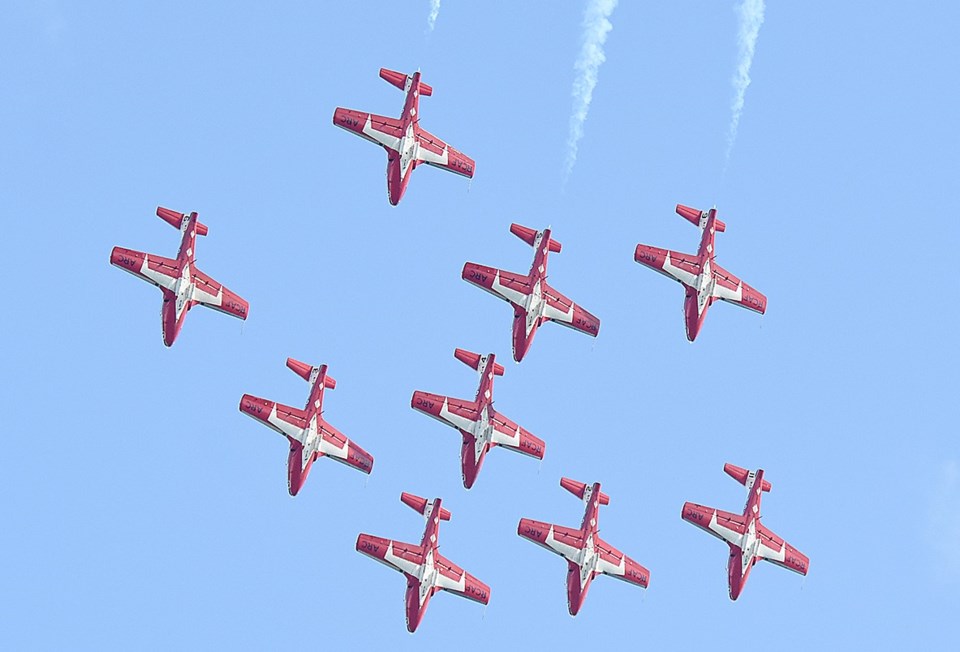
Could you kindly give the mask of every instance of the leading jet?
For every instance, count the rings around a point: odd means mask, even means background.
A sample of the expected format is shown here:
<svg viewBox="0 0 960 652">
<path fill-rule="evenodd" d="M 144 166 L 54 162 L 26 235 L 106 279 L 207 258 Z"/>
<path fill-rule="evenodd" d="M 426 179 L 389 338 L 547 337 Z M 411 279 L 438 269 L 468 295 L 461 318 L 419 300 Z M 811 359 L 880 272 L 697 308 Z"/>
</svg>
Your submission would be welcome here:
<svg viewBox="0 0 960 652">
<path fill-rule="evenodd" d="M 475 161 L 420 127 L 419 103 L 420 97 L 432 95 L 432 87 L 422 82 L 420 71 L 409 75 L 381 67 L 379 75 L 387 82 L 404 91 L 406 96 L 402 114 L 399 119 L 338 107 L 333 116 L 333 124 L 383 147 L 387 154 L 387 180 L 388 200 L 391 205 L 397 205 L 405 192 L 410 178 L 410 173 L 420 164 L 431 165 L 470 178 L 474 175 Z"/>
</svg>

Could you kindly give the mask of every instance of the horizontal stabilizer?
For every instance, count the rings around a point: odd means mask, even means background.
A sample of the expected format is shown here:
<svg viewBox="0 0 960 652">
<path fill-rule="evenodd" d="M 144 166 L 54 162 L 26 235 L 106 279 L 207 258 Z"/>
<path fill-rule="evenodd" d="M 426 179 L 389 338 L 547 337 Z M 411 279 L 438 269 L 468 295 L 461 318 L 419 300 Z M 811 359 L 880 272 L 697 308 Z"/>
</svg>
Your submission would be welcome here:
<svg viewBox="0 0 960 652">
<path fill-rule="evenodd" d="M 474 369 L 479 371 L 479 366 L 482 358 L 479 354 L 458 348 L 455 351 L 455 357 L 462 362 Z M 504 375 L 504 367 L 498 363 L 494 362 L 493 367 L 493 371 L 495 375 L 500 376 Z"/>
<path fill-rule="evenodd" d="M 306 363 L 288 357 L 286 365 L 305 380 L 309 382 L 314 369 L 314 367 Z M 321 365 L 318 370 L 323 377 L 324 386 L 329 389 L 334 389 L 336 386 L 336 381 L 330 376 L 326 374 L 326 365 Z"/>
<path fill-rule="evenodd" d="M 578 497 L 582 499 L 588 486 L 584 483 L 579 482 L 562 476 L 560 483 L 562 487 Z M 609 497 L 602 492 L 600 492 L 599 501 L 601 505 L 609 505 Z"/>
<path fill-rule="evenodd" d="M 513 223 L 510 228 L 511 232 L 531 246 L 534 246 L 537 231 L 528 227 Z M 556 241 L 551 238 L 549 242 L 549 250 L 554 253 L 559 253 L 562 247 L 561 243 Z"/>
<path fill-rule="evenodd" d="M 158 206 L 155 214 L 159 217 L 178 230 L 180 230 L 185 216 L 185 214 L 166 208 Z M 197 221 L 197 228 L 196 233 L 200 236 L 206 236 L 208 232 L 207 226 L 202 224 Z M 196 219 L 198 213 L 194 212 L 190 214 L 192 218 Z"/>
<path fill-rule="evenodd" d="M 677 203 L 676 210 L 677 213 L 699 228 L 703 229 L 710 212 L 715 212 L 716 209 L 711 209 L 711 211 L 701 211 L 697 209 L 683 205 Z M 715 225 L 716 232 L 725 232 L 725 223 L 716 218 Z"/>
<path fill-rule="evenodd" d="M 746 487 L 748 481 L 754 475 L 748 470 L 726 462 L 724 466 L 724 471 L 733 478 Z M 764 479 L 761 481 L 761 487 L 762 491 L 767 492 L 771 491 L 772 486 L 770 482 Z"/>
<path fill-rule="evenodd" d="M 401 90 L 405 90 L 407 82 L 410 78 L 407 74 L 385 68 L 381 68 L 379 74 L 381 78 Z M 433 88 L 421 81 L 419 85 L 419 91 L 421 96 L 431 96 Z"/>
<path fill-rule="evenodd" d="M 426 499 L 406 492 L 402 492 L 401 497 L 401 501 L 419 513 L 425 516 L 427 515 L 427 510 L 432 507 L 434 501 L 429 501 Z M 451 517 L 450 511 L 440 506 L 439 518 L 445 521 L 449 521 Z"/>
</svg>

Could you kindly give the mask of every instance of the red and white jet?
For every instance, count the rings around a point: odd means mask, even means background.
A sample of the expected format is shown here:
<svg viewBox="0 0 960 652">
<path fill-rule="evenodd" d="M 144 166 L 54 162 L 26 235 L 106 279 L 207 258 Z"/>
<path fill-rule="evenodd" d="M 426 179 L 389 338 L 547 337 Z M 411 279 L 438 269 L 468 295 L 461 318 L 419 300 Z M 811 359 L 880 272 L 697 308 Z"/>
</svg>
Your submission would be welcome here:
<svg viewBox="0 0 960 652">
<path fill-rule="evenodd" d="M 549 320 L 596 337 L 601 321 L 547 284 L 547 260 L 549 252 L 560 253 L 562 244 L 551 238 L 551 229 L 539 231 L 513 223 L 509 231 L 535 248 L 535 256 L 530 271 L 526 276 L 469 262 L 465 264 L 461 274 L 463 279 L 510 303 L 514 311 L 512 343 L 514 360 L 520 362 L 528 351 L 539 326 Z"/>
<path fill-rule="evenodd" d="M 326 456 L 369 474 L 372 470 L 374 460 L 372 456 L 346 437 L 322 418 L 324 389 L 334 389 L 337 383 L 327 372 L 327 364 L 315 367 L 288 357 L 286 365 L 310 384 L 311 388 L 309 398 L 303 410 L 277 403 L 247 394 L 242 397 L 239 407 L 240 411 L 265 424 L 287 438 L 290 444 L 288 460 L 288 488 L 290 495 L 295 496 L 303 486 L 313 464 L 318 458 Z"/>
<path fill-rule="evenodd" d="M 702 235 L 697 255 L 692 255 L 641 244 L 636 245 L 635 261 L 651 268 L 681 283 L 685 289 L 684 313 L 687 338 L 692 342 L 697 337 L 709 308 L 715 300 L 720 299 L 763 314 L 768 303 L 765 296 L 715 263 L 715 233 L 725 231 L 725 224 L 716 217 L 716 207 L 702 212 L 696 209 L 679 204 L 675 207 L 677 213 L 701 229 Z"/>
<path fill-rule="evenodd" d="M 770 492 L 771 484 L 763 478 L 764 470 L 752 471 L 727 463 L 724 467 L 724 471 L 746 487 L 748 496 L 743 515 L 738 515 L 689 502 L 683 505 L 682 518 L 728 543 L 730 551 L 728 563 L 728 587 L 731 600 L 737 600 L 742 591 L 751 570 L 758 560 L 765 560 L 803 575 L 808 573 L 809 559 L 760 522 L 761 492 Z"/>
<path fill-rule="evenodd" d="M 469 178 L 473 178 L 475 166 L 474 160 L 463 154 L 419 126 L 419 97 L 432 95 L 432 87 L 422 82 L 419 70 L 409 76 L 403 73 L 381 68 L 380 77 L 405 92 L 406 97 L 402 115 L 398 119 L 337 107 L 333 119 L 334 124 L 381 146 L 387 151 L 387 176 L 388 198 L 391 205 L 397 205 L 406 190 L 411 171 L 423 163 L 444 169 Z"/>
<path fill-rule="evenodd" d="M 182 238 L 176 260 L 121 247 L 113 247 L 110 263 L 159 287 L 163 293 L 162 316 L 163 341 L 166 346 L 172 346 L 180 331 L 187 312 L 195 305 L 200 304 L 245 320 L 248 313 L 248 302 L 199 270 L 195 264 L 196 252 L 196 236 L 206 236 L 209 228 L 198 221 L 198 215 L 195 211 L 188 215 L 158 206 L 157 215 L 172 226 L 180 230 Z"/>
<path fill-rule="evenodd" d="M 442 507 L 440 497 L 429 501 L 418 496 L 404 492 L 401 496 L 401 501 L 426 517 L 426 525 L 420 545 L 405 543 L 361 533 L 356 541 L 356 550 L 402 573 L 406 577 L 405 611 L 406 625 L 409 632 L 415 632 L 421 621 L 431 598 L 440 589 L 485 605 L 489 602 L 490 588 L 439 553 L 439 520 L 450 521 L 451 513 Z"/>
<path fill-rule="evenodd" d="M 465 488 L 470 489 L 475 482 L 487 452 L 493 447 L 498 445 L 541 460 L 544 456 L 545 442 L 493 409 L 493 384 L 495 375 L 502 376 L 504 372 L 503 366 L 495 362 L 495 355 L 491 353 L 485 356 L 458 348 L 455 352 L 455 357 L 479 372 L 480 382 L 474 401 L 448 397 L 415 390 L 411 400 L 411 407 L 459 430 L 462 436 L 461 459 L 462 477 Z"/>
<path fill-rule="evenodd" d="M 591 486 L 568 478 L 561 478 L 561 486 L 583 500 L 586 507 L 580 530 L 522 518 L 518 526 L 518 535 L 540 545 L 564 557 L 568 562 L 567 585 L 567 601 L 569 614 L 576 617 L 583 604 L 592 580 L 601 573 L 646 588 L 649 582 L 649 571 L 598 537 L 599 506 L 609 504 L 609 497 L 600 491 L 600 483 L 595 483 Z"/>
</svg>

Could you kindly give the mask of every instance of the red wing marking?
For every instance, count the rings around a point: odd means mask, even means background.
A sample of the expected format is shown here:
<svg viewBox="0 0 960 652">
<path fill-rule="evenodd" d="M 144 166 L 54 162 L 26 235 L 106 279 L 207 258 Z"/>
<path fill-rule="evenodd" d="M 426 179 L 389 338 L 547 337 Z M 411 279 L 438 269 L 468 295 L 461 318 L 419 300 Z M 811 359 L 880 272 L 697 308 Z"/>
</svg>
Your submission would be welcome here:
<svg viewBox="0 0 960 652">
<path fill-rule="evenodd" d="M 475 422 L 480 418 L 476 403 L 460 399 L 447 397 L 420 391 L 416 391 L 413 395 L 411 401 L 411 407 L 440 421 L 445 424 L 461 430 L 471 431 Z"/>
<path fill-rule="evenodd" d="M 248 302 L 200 270 L 194 269 L 192 279 L 195 287 L 194 300 L 203 305 L 236 317 L 245 320 L 247 316 L 249 306 Z"/>
<path fill-rule="evenodd" d="M 734 304 L 762 314 L 765 312 L 767 301 L 764 295 L 718 265 L 713 264 L 713 275 L 715 282 L 713 296 Z"/>
<path fill-rule="evenodd" d="M 760 540 L 760 546 L 758 550 L 758 556 L 777 565 L 806 576 L 809 565 L 809 558 L 786 542 L 773 531 L 758 523 L 758 533 Z"/>
<path fill-rule="evenodd" d="M 491 417 L 495 432 L 492 442 L 496 444 L 542 460 L 545 452 L 545 443 L 540 439 L 508 418 L 499 413 L 494 412 Z"/>
<path fill-rule="evenodd" d="M 455 564 L 436 552 L 434 561 L 438 572 L 438 586 L 443 589 L 456 595 L 484 604 L 488 604 L 490 595 L 489 586 L 474 577 Z"/>
<path fill-rule="evenodd" d="M 121 247 L 114 247 L 111 254 L 111 264 L 131 273 L 150 283 L 172 291 L 179 276 L 176 260 Z"/>
<path fill-rule="evenodd" d="M 462 273 L 463 279 L 518 307 L 522 307 L 532 290 L 528 277 L 511 272 L 467 262 L 464 266 Z"/>
<path fill-rule="evenodd" d="M 746 528 L 743 516 L 688 502 L 684 506 L 682 512 L 682 518 L 717 537 L 739 547 Z"/>
<path fill-rule="evenodd" d="M 389 117 L 341 108 L 337 108 L 334 115 L 333 121 L 335 125 L 352 132 L 366 139 L 395 151 L 399 151 L 399 144 L 403 131 L 400 121 Z"/>
<path fill-rule="evenodd" d="M 635 261 L 678 281 L 688 286 L 695 285 L 696 277 L 702 272 L 696 256 L 646 245 L 638 244 L 635 253 Z"/>
<path fill-rule="evenodd" d="M 242 398 L 240 404 L 240 411 L 257 420 L 267 425 L 279 433 L 291 439 L 302 443 L 302 432 L 307 426 L 306 412 L 298 409 L 251 395 L 245 394 Z"/>
<path fill-rule="evenodd" d="M 474 176 L 475 162 L 471 158 L 451 147 L 435 136 L 420 128 L 418 135 L 418 161 L 470 178 Z"/>
<path fill-rule="evenodd" d="M 419 546 L 365 534 L 359 534 L 356 544 L 356 550 L 401 572 L 416 576 L 425 559 Z"/>
<path fill-rule="evenodd" d="M 372 456 L 359 446 L 347 438 L 338 430 L 322 419 L 318 419 L 318 424 L 322 440 L 319 449 L 321 453 L 335 460 L 353 467 L 367 474 L 371 473 L 374 460 Z"/>
<path fill-rule="evenodd" d="M 543 316 L 554 322 L 574 329 L 595 337 L 599 334 L 600 320 L 545 283 L 542 286 L 546 305 Z"/>
<path fill-rule="evenodd" d="M 578 554 L 585 544 L 585 538 L 580 530 L 523 518 L 518 524 L 518 535 L 540 545 L 570 560 L 576 561 Z"/>
<path fill-rule="evenodd" d="M 595 546 L 600 559 L 599 570 L 605 574 L 642 587 L 647 587 L 649 582 L 649 571 L 644 567 L 598 537 L 595 540 Z"/>
</svg>

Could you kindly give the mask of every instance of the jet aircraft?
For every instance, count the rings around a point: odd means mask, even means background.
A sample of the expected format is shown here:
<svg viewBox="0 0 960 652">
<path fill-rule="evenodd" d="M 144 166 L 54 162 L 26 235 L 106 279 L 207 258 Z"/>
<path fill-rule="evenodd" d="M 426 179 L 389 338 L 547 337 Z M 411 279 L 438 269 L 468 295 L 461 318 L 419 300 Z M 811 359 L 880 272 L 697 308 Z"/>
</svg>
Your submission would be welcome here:
<svg viewBox="0 0 960 652">
<path fill-rule="evenodd" d="M 550 252 L 557 253 L 561 252 L 561 244 L 551 238 L 551 229 L 539 231 L 513 223 L 509 230 L 535 249 L 535 256 L 529 272 L 526 276 L 469 262 L 464 265 L 461 278 L 512 304 L 514 314 L 512 342 L 514 360 L 520 362 L 528 351 L 539 326 L 549 320 L 596 337 L 601 321 L 547 284 L 547 259 Z"/>
<path fill-rule="evenodd" d="M 568 564 L 567 581 L 567 603 L 570 616 L 576 616 L 583 604 L 592 580 L 601 573 L 646 588 L 649 582 L 649 571 L 601 539 L 598 534 L 599 506 L 609 504 L 609 497 L 600 491 L 600 483 L 595 483 L 591 486 L 568 478 L 561 478 L 561 486 L 583 500 L 586 506 L 580 530 L 523 518 L 519 522 L 518 535 L 540 545 L 565 558 Z"/>
<path fill-rule="evenodd" d="M 424 516 L 426 520 L 426 526 L 419 546 L 361 533 L 356 541 L 356 550 L 402 573 L 406 578 L 405 611 L 406 625 L 409 632 L 415 632 L 425 613 L 430 600 L 437 591 L 444 590 L 485 605 L 489 602 L 490 588 L 439 553 L 439 520 L 449 521 L 452 514 L 441 506 L 441 499 L 428 500 L 403 491 L 401 501 Z"/>
<path fill-rule="evenodd" d="M 743 514 L 739 515 L 688 502 L 683 505 L 682 518 L 728 543 L 730 553 L 728 561 L 728 587 L 730 600 L 738 600 L 752 568 L 758 560 L 765 560 L 806 576 L 809 566 L 809 559 L 760 522 L 761 515 L 760 511 L 761 493 L 771 491 L 771 485 L 764 477 L 764 470 L 750 471 L 726 462 L 724 471 L 746 487 L 748 496 Z"/>
<path fill-rule="evenodd" d="M 288 357 L 286 365 L 310 384 L 310 393 L 304 410 L 277 403 L 247 394 L 242 397 L 239 406 L 240 411 L 265 424 L 288 439 L 290 446 L 288 461 L 288 490 L 291 496 L 296 496 L 305 482 L 314 462 L 321 457 L 326 456 L 369 474 L 372 470 L 374 460 L 372 456 L 354 443 L 322 418 L 324 390 L 336 388 L 336 382 L 327 372 L 327 364 L 315 367 Z"/>
<path fill-rule="evenodd" d="M 117 246 L 112 249 L 110 263 L 160 288 L 164 297 L 161 312 L 163 341 L 167 347 L 172 346 L 182 327 L 187 312 L 195 305 L 203 305 L 245 320 L 248 313 L 248 302 L 199 270 L 196 265 L 196 237 L 208 235 L 208 227 L 200 223 L 196 211 L 188 215 L 158 206 L 157 215 L 182 233 L 181 245 L 175 260 Z"/>
<path fill-rule="evenodd" d="M 475 167 L 474 160 L 463 154 L 420 127 L 419 103 L 420 97 L 432 95 L 432 87 L 422 82 L 420 71 L 408 75 L 381 67 L 380 77 L 405 92 L 406 97 L 402 115 L 398 119 L 337 107 L 333 117 L 334 124 L 383 147 L 387 154 L 387 179 L 388 199 L 391 205 L 397 205 L 406 190 L 412 170 L 422 163 L 441 168 L 469 178 L 473 178 Z"/>
<path fill-rule="evenodd" d="M 765 296 L 715 263 L 715 233 L 725 231 L 725 224 L 716 217 L 716 208 L 704 211 L 678 204 L 675 209 L 677 213 L 700 228 L 702 232 L 698 253 L 694 255 L 638 244 L 635 251 L 635 261 L 678 281 L 685 287 L 684 311 L 686 334 L 689 341 L 694 341 L 699 333 L 708 310 L 715 300 L 720 299 L 763 314 L 768 303 Z"/>
<path fill-rule="evenodd" d="M 455 358 L 479 372 L 480 382 L 474 401 L 448 397 L 415 390 L 411 400 L 411 407 L 460 431 L 462 437 L 461 458 L 462 479 L 465 488 L 470 489 L 475 482 L 487 452 L 493 447 L 498 445 L 539 459 L 543 458 L 545 447 L 544 442 L 493 409 L 493 390 L 494 376 L 504 375 L 504 367 L 496 362 L 493 352 L 485 356 L 458 348 L 455 352 Z"/>
</svg>

